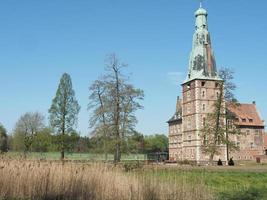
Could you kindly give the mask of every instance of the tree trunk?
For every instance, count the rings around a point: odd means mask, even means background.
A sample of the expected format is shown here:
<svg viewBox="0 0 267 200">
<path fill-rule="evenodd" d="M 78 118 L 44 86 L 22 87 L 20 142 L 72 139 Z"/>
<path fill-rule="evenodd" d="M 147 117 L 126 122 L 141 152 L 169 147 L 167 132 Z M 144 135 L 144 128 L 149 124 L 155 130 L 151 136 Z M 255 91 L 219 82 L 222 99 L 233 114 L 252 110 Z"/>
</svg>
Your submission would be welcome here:
<svg viewBox="0 0 267 200">
<path fill-rule="evenodd" d="M 120 129 L 120 94 L 118 71 L 117 69 L 113 68 L 115 74 L 116 80 L 116 94 L 115 101 L 116 99 L 115 121 L 115 125 L 116 143 L 116 148 L 115 157 L 114 159 L 115 163 L 120 162 L 121 146 Z"/>
<path fill-rule="evenodd" d="M 227 161 L 229 161 L 229 142 L 228 129 L 228 121 L 226 118 L 226 149 L 227 153 L 226 151 L 227 155 Z"/>
<path fill-rule="evenodd" d="M 63 148 L 61 151 L 61 160 L 64 160 L 65 156 L 65 153 Z"/>
<path fill-rule="evenodd" d="M 114 162 L 116 163 L 120 162 L 121 158 L 121 143 L 119 138 L 117 136 L 116 147 L 114 157 Z"/>
<path fill-rule="evenodd" d="M 214 153 L 211 153 L 209 159 L 209 165 L 211 165 L 212 167 L 213 163 Z"/>
</svg>

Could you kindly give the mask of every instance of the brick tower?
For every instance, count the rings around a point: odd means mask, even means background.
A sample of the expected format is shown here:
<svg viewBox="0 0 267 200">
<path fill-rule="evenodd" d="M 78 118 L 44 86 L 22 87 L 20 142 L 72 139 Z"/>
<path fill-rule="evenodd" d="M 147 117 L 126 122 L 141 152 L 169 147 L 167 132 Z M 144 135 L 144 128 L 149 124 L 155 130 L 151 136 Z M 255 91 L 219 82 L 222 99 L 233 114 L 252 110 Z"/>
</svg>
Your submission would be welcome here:
<svg viewBox="0 0 267 200">
<path fill-rule="evenodd" d="M 215 58 L 212 49 L 210 35 L 208 30 L 207 17 L 208 16 L 207 11 L 201 7 L 195 12 L 196 21 L 195 26 L 195 32 L 193 38 L 193 43 L 189 63 L 189 70 L 186 79 L 182 85 L 182 100 L 180 100 L 182 110 L 180 112 L 176 111 L 176 116 L 169 121 L 170 135 L 170 159 L 177 160 L 189 160 L 199 162 L 208 161 L 210 156 L 202 154 L 201 147 L 202 142 L 201 137 L 201 130 L 206 119 L 207 114 L 212 112 L 214 109 L 214 105 L 219 94 L 219 85 L 218 83 L 222 81 L 219 77 L 217 73 Z M 226 160 L 226 151 L 224 147 L 222 147 L 222 151 L 220 156 L 215 156 L 214 159 L 219 159 Z M 180 134 L 175 134 L 180 131 L 176 131 L 174 126 L 181 127 Z M 179 152 L 176 150 L 179 146 Z"/>
</svg>

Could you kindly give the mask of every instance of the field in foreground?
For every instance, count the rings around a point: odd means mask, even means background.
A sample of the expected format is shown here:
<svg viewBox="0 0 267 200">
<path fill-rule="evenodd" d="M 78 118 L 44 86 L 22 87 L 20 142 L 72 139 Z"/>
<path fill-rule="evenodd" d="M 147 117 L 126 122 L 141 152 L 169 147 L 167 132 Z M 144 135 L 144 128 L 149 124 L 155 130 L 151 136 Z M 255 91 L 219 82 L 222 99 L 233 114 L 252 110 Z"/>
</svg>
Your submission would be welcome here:
<svg viewBox="0 0 267 200">
<path fill-rule="evenodd" d="M 244 169 L 243 170 L 232 168 L 221 168 L 189 167 L 145 166 L 126 172 L 124 165 L 115 166 L 111 164 L 95 163 L 89 162 L 85 163 L 73 162 L 65 162 L 65 163 L 50 161 L 24 160 L 20 160 L 1 158 L 0 163 L 0 199 L 19 199 L 23 200 L 30 199 L 50 200 L 57 199 L 77 199 L 96 200 L 100 199 L 121 200 L 127 199 L 136 200 L 162 200 L 166 199 L 189 200 L 242 199 L 246 200 L 255 199 L 267 199 L 267 188 L 266 183 L 267 181 L 266 166 L 260 166 L 260 170 L 255 171 Z"/>
</svg>

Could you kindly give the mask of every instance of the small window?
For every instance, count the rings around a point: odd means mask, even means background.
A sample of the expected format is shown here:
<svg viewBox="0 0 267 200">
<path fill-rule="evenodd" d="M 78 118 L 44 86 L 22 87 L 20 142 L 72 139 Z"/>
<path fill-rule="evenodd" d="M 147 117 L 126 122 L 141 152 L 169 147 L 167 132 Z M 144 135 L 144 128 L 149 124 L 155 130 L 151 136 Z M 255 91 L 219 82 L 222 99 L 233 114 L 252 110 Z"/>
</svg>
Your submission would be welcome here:
<svg viewBox="0 0 267 200">
<path fill-rule="evenodd" d="M 246 122 L 246 119 L 244 118 L 242 118 L 242 122 Z"/>
<path fill-rule="evenodd" d="M 188 142 L 191 143 L 191 136 L 188 136 Z"/>
<path fill-rule="evenodd" d="M 190 119 L 188 119 L 187 124 L 187 128 L 190 129 L 191 127 L 191 123 Z"/>
<path fill-rule="evenodd" d="M 203 126 L 207 125 L 206 124 L 206 119 L 207 118 L 203 117 Z"/>
<path fill-rule="evenodd" d="M 204 136 L 203 144 L 206 145 L 207 145 L 207 141 L 208 142 L 206 134 Z"/>
<path fill-rule="evenodd" d="M 254 146 L 254 143 L 252 141 L 250 144 L 251 148 L 255 147 Z"/>
<path fill-rule="evenodd" d="M 240 147 L 240 142 L 238 141 L 237 140 L 236 145 L 239 149 Z"/>
<path fill-rule="evenodd" d="M 217 98 L 219 98 L 219 92 L 216 92 Z"/>
<path fill-rule="evenodd" d="M 189 105 L 187 108 L 187 113 L 190 114 L 191 112 L 191 107 Z"/>
<path fill-rule="evenodd" d="M 202 87 L 204 87 L 206 82 L 204 81 L 202 81 L 201 84 Z"/>
<path fill-rule="evenodd" d="M 250 130 L 247 130 L 246 133 L 248 136 L 250 134 Z"/>
<path fill-rule="evenodd" d="M 249 122 L 252 123 L 253 121 L 253 119 L 249 119 Z"/>
<path fill-rule="evenodd" d="M 219 83 L 216 82 L 215 85 L 216 89 L 219 85 Z"/>
<path fill-rule="evenodd" d="M 187 83 L 187 89 L 190 89 L 191 88 L 189 83 L 188 85 Z"/>
<path fill-rule="evenodd" d="M 202 98 L 205 98 L 205 91 L 202 91 Z"/>
<path fill-rule="evenodd" d="M 202 110 L 205 111 L 206 109 L 206 107 L 204 103 L 202 106 Z"/>
<path fill-rule="evenodd" d="M 188 101 L 191 100 L 191 94 L 189 90 L 187 93 L 187 99 Z"/>
</svg>

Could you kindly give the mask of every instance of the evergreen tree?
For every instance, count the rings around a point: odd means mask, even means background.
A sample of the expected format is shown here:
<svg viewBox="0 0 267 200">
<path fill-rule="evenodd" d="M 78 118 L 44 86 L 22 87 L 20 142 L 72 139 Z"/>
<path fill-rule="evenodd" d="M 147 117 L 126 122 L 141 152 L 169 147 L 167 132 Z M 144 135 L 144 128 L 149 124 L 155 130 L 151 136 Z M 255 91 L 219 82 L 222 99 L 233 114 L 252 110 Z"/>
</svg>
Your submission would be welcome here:
<svg viewBox="0 0 267 200">
<path fill-rule="evenodd" d="M 65 150 L 67 147 L 67 139 L 66 135 L 72 134 L 74 126 L 77 124 L 78 116 L 78 114 L 80 110 L 80 107 L 77 100 L 76 101 L 74 89 L 72 87 L 72 83 L 70 75 L 66 73 L 64 73 L 61 78 L 60 83 L 57 90 L 56 95 L 52 102 L 52 104 L 49 110 L 50 116 L 50 123 L 51 127 L 55 129 L 59 136 L 61 156 L 62 161 L 63 160 L 65 156 Z"/>
<path fill-rule="evenodd" d="M 0 124 L 0 153 L 3 153 L 8 151 L 8 138 L 6 130 L 3 125 Z"/>
</svg>

